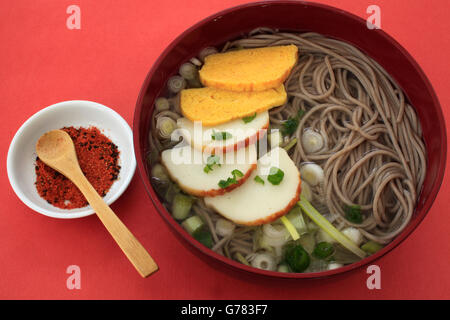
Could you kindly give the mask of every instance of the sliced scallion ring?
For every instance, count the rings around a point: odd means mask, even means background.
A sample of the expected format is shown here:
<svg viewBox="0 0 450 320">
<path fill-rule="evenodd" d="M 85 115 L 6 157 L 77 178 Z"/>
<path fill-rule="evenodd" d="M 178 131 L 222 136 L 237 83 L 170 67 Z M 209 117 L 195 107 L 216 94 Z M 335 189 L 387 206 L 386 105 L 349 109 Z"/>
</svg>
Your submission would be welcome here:
<svg viewBox="0 0 450 320">
<path fill-rule="evenodd" d="M 351 240 L 334 227 L 331 223 L 318 212 L 309 202 L 305 197 L 301 195 L 298 203 L 304 212 L 322 229 L 329 235 L 333 238 L 343 246 L 361 258 L 366 257 L 366 253 L 362 250 Z"/>
</svg>

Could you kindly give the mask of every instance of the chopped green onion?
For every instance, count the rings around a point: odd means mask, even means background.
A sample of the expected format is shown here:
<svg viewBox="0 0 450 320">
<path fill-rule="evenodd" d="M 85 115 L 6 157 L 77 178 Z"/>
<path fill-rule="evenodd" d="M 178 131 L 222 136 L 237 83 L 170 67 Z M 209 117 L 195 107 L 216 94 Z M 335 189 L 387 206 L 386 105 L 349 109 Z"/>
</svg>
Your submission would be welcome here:
<svg viewBox="0 0 450 320">
<path fill-rule="evenodd" d="M 204 224 L 202 220 L 199 216 L 195 215 L 188 218 L 182 222 L 182 225 L 188 233 L 192 235 L 198 230 L 203 227 Z"/>
<path fill-rule="evenodd" d="M 358 205 L 353 205 L 351 206 L 345 205 L 344 209 L 345 213 L 345 216 L 347 220 L 353 223 L 359 224 L 363 222 L 363 218 L 361 212 L 361 207 Z"/>
<path fill-rule="evenodd" d="M 368 253 L 369 254 L 373 254 L 382 249 L 383 247 L 384 246 L 376 242 L 372 241 L 369 241 L 367 242 L 361 246 L 361 249 Z"/>
<path fill-rule="evenodd" d="M 228 187 L 233 184 L 237 183 L 236 179 L 230 178 L 226 179 L 228 180 L 220 180 L 218 184 L 219 186 L 219 187 L 223 188 L 223 189 Z"/>
<path fill-rule="evenodd" d="M 300 171 L 301 179 L 306 182 L 311 186 L 315 186 L 323 182 L 324 178 L 324 171 L 323 171 L 322 167 L 314 163 L 307 163 L 302 165 L 301 164 Z"/>
<path fill-rule="evenodd" d="M 212 155 L 207 158 L 207 163 L 205 167 L 204 168 L 204 172 L 207 173 L 208 173 L 213 170 L 213 166 L 216 165 L 221 166 L 220 162 L 220 158 L 216 155 Z"/>
<path fill-rule="evenodd" d="M 325 218 L 313 207 L 305 197 L 301 195 L 300 198 L 301 199 L 298 203 L 303 210 L 317 225 L 338 242 L 343 246 L 361 258 L 365 258 L 366 253 L 357 246 L 349 239 L 338 230 Z"/>
<path fill-rule="evenodd" d="M 290 272 L 289 267 L 285 264 L 280 264 L 277 269 L 278 272 L 287 273 L 289 273 Z"/>
<path fill-rule="evenodd" d="M 232 222 L 228 220 L 220 218 L 216 221 L 215 228 L 215 230 L 218 235 L 222 237 L 224 237 L 231 236 L 233 233 L 236 227 L 236 225 Z"/>
<path fill-rule="evenodd" d="M 286 135 L 290 135 L 294 133 L 296 130 L 299 124 L 300 120 L 303 116 L 305 113 L 305 111 L 301 110 L 300 110 L 296 113 L 298 114 L 294 117 L 290 117 L 285 121 L 282 124 L 281 132 L 286 136 Z"/>
<path fill-rule="evenodd" d="M 186 81 L 183 77 L 179 76 L 171 76 L 173 77 L 169 78 L 168 83 L 167 85 L 169 90 L 173 93 L 177 93 L 184 89 L 186 86 Z"/>
<path fill-rule="evenodd" d="M 168 110 L 170 109 L 170 105 L 169 100 L 163 97 L 159 97 L 161 98 L 156 99 L 155 103 L 155 107 L 157 111 L 163 111 Z"/>
<path fill-rule="evenodd" d="M 284 225 L 290 234 L 293 240 L 296 240 L 300 238 L 300 236 L 298 233 L 296 228 L 295 227 L 286 216 L 282 216 L 280 220 Z"/>
<path fill-rule="evenodd" d="M 263 185 L 265 184 L 264 180 L 259 176 L 257 176 L 259 175 L 255 176 L 254 181 Z"/>
<path fill-rule="evenodd" d="M 244 175 L 240 170 L 236 169 L 231 172 L 234 178 L 239 177 L 243 177 Z"/>
<path fill-rule="evenodd" d="M 302 272 L 306 270 L 310 264 L 310 259 L 309 255 L 301 245 L 288 244 L 285 249 L 285 253 L 284 257 L 285 261 L 291 270 L 295 272 Z"/>
<path fill-rule="evenodd" d="M 207 164 L 210 165 L 219 164 L 220 166 L 219 160 L 220 162 L 220 158 L 216 155 L 212 155 L 207 158 Z"/>
<path fill-rule="evenodd" d="M 269 246 L 275 247 L 284 245 L 289 239 L 289 233 L 285 227 L 281 224 L 273 224 L 267 223 L 269 224 L 264 224 L 262 228 L 263 235 L 262 242 Z"/>
<path fill-rule="evenodd" d="M 304 150 L 307 154 L 311 154 L 315 153 L 319 151 L 323 148 L 324 144 L 324 140 L 321 134 L 311 129 L 306 129 L 302 134 L 302 139 L 301 137 L 302 145 Z"/>
<path fill-rule="evenodd" d="M 177 94 L 177 95 L 169 99 L 169 104 L 170 102 L 171 108 L 172 110 L 177 113 L 181 113 L 180 100 L 180 94 Z"/>
<path fill-rule="evenodd" d="M 327 270 L 332 270 L 340 268 L 344 266 L 343 264 L 334 262 L 332 262 L 328 264 Z"/>
<path fill-rule="evenodd" d="M 192 205 L 194 201 L 192 198 L 186 195 L 179 193 L 173 197 L 172 207 L 172 211 L 171 211 L 174 218 L 178 220 L 182 220 L 187 218 L 191 210 Z"/>
<path fill-rule="evenodd" d="M 232 138 L 232 134 L 224 131 L 225 132 L 217 132 L 213 131 L 212 136 L 212 140 L 216 140 L 218 141 L 222 140 L 226 140 L 230 138 Z"/>
<path fill-rule="evenodd" d="M 212 248 L 213 244 L 212 236 L 210 232 L 201 228 L 201 229 L 196 230 L 193 234 L 193 237 L 198 241 L 204 245 L 209 248 Z"/>
<path fill-rule="evenodd" d="M 268 177 L 267 175 L 267 180 L 274 185 L 279 185 L 283 179 L 284 177 L 284 172 L 280 169 L 276 167 L 271 167 L 269 173 Z"/>
<path fill-rule="evenodd" d="M 177 124 L 172 118 L 163 116 L 161 116 L 157 118 L 156 123 L 156 127 L 159 131 L 159 136 L 164 139 L 169 139 L 174 130 L 177 128 Z"/>
<path fill-rule="evenodd" d="M 197 78 L 198 76 L 198 70 L 196 66 L 191 63 L 187 62 L 187 63 L 182 64 L 179 69 L 179 73 L 184 79 L 189 80 L 193 80 Z"/>
<path fill-rule="evenodd" d="M 199 67 L 203 64 L 202 63 L 198 58 L 194 57 L 190 59 L 190 62 L 196 66 Z"/>
<path fill-rule="evenodd" d="M 176 183 L 169 182 L 167 190 L 164 196 L 164 198 L 168 203 L 172 203 L 176 195 L 178 195 L 180 192 L 181 191 L 179 187 Z M 183 219 L 185 218 L 180 218 Z"/>
<path fill-rule="evenodd" d="M 248 266 L 250 266 L 249 262 L 245 258 L 240 252 L 236 252 L 235 255 L 236 260 Z"/>
<path fill-rule="evenodd" d="M 160 164 L 155 164 L 152 169 L 151 171 L 151 175 L 152 177 L 157 179 L 160 181 L 169 181 L 169 177 L 167 172 L 165 168 Z"/>
<path fill-rule="evenodd" d="M 243 123 L 248 123 L 252 121 L 256 118 L 257 113 L 255 112 L 254 114 L 250 116 L 244 117 L 241 119 L 245 122 Z"/>
<path fill-rule="evenodd" d="M 263 228 L 256 228 L 253 237 L 254 250 L 259 250 L 263 249 L 273 253 L 274 249 L 271 245 L 267 243 L 267 238 L 263 231 Z M 284 245 L 284 240 L 283 242 L 281 245 Z"/>
<path fill-rule="evenodd" d="M 282 123 L 282 127 L 281 131 L 283 135 L 289 135 L 293 134 L 296 130 L 298 126 L 299 122 L 297 118 L 295 118 L 289 117 L 287 120 Z"/>
<path fill-rule="evenodd" d="M 342 230 L 341 229 L 341 233 L 351 240 L 358 246 L 360 246 L 363 241 L 363 236 L 359 229 L 354 227 L 348 227 Z"/>
<path fill-rule="evenodd" d="M 311 187 L 309 185 L 306 181 L 302 181 L 301 184 L 301 194 L 305 196 L 305 197 L 308 201 L 312 201 L 313 197 L 312 190 L 311 192 Z"/>
<path fill-rule="evenodd" d="M 307 227 L 309 232 L 315 232 L 319 231 L 319 232 L 323 231 L 325 233 L 324 231 L 317 226 L 318 225 L 311 221 L 310 221 L 308 222 L 307 223 Z"/>
<path fill-rule="evenodd" d="M 268 253 L 258 253 L 256 254 L 251 262 L 251 265 L 256 268 L 264 270 L 275 270 L 276 266 L 276 262 L 274 256 Z"/>
<path fill-rule="evenodd" d="M 282 148 L 286 151 L 288 151 L 297 144 L 297 138 L 294 138 L 292 139 Z"/>
<path fill-rule="evenodd" d="M 336 243 L 336 240 L 330 236 L 327 232 L 322 229 L 319 228 L 319 229 L 316 236 L 317 236 L 318 243 L 319 242 L 323 242 L 321 241 L 332 243 Z M 311 224 L 315 225 L 314 221 L 313 223 L 312 221 Z"/>
<path fill-rule="evenodd" d="M 203 60 L 209 55 L 218 53 L 218 50 L 214 47 L 207 47 L 203 49 L 202 49 L 199 54 L 198 57 L 201 61 L 205 61 Z"/>
<path fill-rule="evenodd" d="M 208 173 L 213 170 L 212 169 L 210 166 L 206 165 L 203 170 L 205 173 Z"/>
<path fill-rule="evenodd" d="M 289 211 L 286 215 L 286 218 L 289 220 L 299 233 L 300 235 L 304 234 L 308 232 L 308 229 L 303 217 L 301 209 L 299 206 L 295 206 L 294 208 Z"/>
<path fill-rule="evenodd" d="M 271 148 L 273 149 L 278 146 L 282 144 L 283 140 L 281 132 L 278 129 L 274 130 L 276 129 L 270 131 L 272 132 L 268 135 L 268 137 L 269 143 Z"/>
<path fill-rule="evenodd" d="M 218 184 L 221 188 L 226 188 L 233 184 L 237 184 L 238 182 L 237 176 L 238 177 L 243 177 L 244 175 L 242 172 L 236 169 L 231 172 L 231 174 L 234 176 L 231 178 L 226 179 L 228 180 L 220 180 Z"/>
<path fill-rule="evenodd" d="M 302 235 L 298 241 L 299 244 L 302 245 L 305 250 L 311 255 L 315 247 L 316 242 L 314 234 L 311 232 L 307 232 L 309 233 L 302 234 Z"/>
<path fill-rule="evenodd" d="M 321 259 L 325 259 L 333 254 L 335 250 L 333 245 L 327 242 L 321 242 L 317 244 L 313 252 L 313 255 L 318 258 Z"/>
</svg>

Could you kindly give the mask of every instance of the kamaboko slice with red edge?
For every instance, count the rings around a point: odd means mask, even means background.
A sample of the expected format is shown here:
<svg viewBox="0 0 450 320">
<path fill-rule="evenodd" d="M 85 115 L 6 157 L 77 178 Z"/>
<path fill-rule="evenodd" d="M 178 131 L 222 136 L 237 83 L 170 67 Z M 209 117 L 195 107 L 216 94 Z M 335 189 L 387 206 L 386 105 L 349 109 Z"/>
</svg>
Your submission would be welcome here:
<svg viewBox="0 0 450 320">
<path fill-rule="evenodd" d="M 242 148 L 234 152 L 212 154 L 203 152 L 187 145 L 177 147 L 163 151 L 161 155 L 161 161 L 167 170 L 172 180 L 176 182 L 182 190 L 189 194 L 202 197 L 212 197 L 224 194 L 242 185 L 256 168 L 257 156 L 256 145 L 252 144 L 246 148 Z M 229 183 L 221 182 L 222 180 Z"/>
<path fill-rule="evenodd" d="M 205 204 L 213 209 L 226 218 L 240 225 L 259 225 L 272 222 L 287 213 L 298 201 L 301 189 L 300 173 L 295 164 L 284 149 L 280 148 L 275 148 L 258 159 L 257 168 L 245 182 L 238 188 L 221 196 L 205 198 Z"/>
</svg>

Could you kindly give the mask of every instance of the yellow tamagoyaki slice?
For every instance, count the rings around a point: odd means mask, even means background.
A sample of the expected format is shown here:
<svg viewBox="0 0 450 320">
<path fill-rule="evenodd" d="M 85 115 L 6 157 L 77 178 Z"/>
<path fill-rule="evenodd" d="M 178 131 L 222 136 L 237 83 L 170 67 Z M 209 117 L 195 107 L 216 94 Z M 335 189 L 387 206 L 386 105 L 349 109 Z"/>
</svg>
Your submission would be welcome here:
<svg viewBox="0 0 450 320">
<path fill-rule="evenodd" d="M 283 84 L 276 88 L 254 92 L 238 92 L 206 87 L 182 90 L 180 96 L 180 105 L 182 113 L 185 117 L 194 122 L 201 121 L 203 126 L 213 126 L 221 124 L 237 119 L 252 116 L 256 113 L 261 113 L 274 107 L 282 105 L 287 101 L 287 94 Z"/>
<path fill-rule="evenodd" d="M 262 91 L 279 87 L 286 80 L 297 61 L 298 55 L 298 48 L 294 45 L 288 45 L 284 46 L 278 46 L 238 50 L 214 54 L 210 55 L 205 58 L 205 62 L 199 73 L 200 79 L 204 86 L 214 88 L 241 92 L 258 91 Z"/>
</svg>

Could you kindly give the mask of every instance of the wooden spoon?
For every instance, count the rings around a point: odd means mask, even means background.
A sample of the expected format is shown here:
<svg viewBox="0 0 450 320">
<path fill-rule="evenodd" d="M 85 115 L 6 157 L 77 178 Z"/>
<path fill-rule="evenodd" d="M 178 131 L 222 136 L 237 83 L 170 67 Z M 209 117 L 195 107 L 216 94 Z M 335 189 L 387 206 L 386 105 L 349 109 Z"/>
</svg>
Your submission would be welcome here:
<svg viewBox="0 0 450 320">
<path fill-rule="evenodd" d="M 143 278 L 158 270 L 158 267 L 152 258 L 145 249 L 115 214 L 99 195 L 84 175 L 79 165 L 74 145 L 72 140 L 67 132 L 60 130 L 53 130 L 42 135 L 39 139 L 36 145 L 36 151 L 38 156 L 42 161 L 68 178 L 79 188 L 102 222 L 122 250 Z"/>
</svg>

